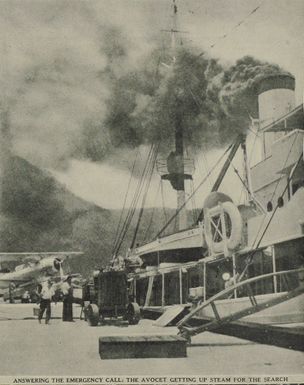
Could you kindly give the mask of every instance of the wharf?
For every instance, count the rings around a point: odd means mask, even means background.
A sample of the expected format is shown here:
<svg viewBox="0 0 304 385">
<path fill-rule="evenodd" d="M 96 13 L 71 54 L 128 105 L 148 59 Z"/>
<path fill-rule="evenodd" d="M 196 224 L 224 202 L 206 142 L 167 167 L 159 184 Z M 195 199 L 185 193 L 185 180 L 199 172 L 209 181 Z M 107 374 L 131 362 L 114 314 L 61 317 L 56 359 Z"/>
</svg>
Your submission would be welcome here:
<svg viewBox="0 0 304 385">
<path fill-rule="evenodd" d="M 0 375 L 48 375 L 52 376 L 67 375 L 81 376 L 106 375 L 183 375 L 187 374 L 198 375 L 269 375 L 301 375 L 304 370 L 304 361 L 302 352 L 252 342 L 239 338 L 209 332 L 196 336 L 192 340 L 192 346 L 187 349 L 188 358 L 165 358 L 101 360 L 98 351 L 98 340 L 100 336 L 157 334 L 176 335 L 178 330 L 174 327 L 160 328 L 152 325 L 152 320 L 141 320 L 138 325 L 130 326 L 120 323 L 105 326 L 89 327 L 87 323 L 78 319 L 73 323 L 64 323 L 59 319 L 53 319 L 50 325 L 40 324 L 35 320 L 22 318 L 23 309 L 33 305 L 10 305 L 0 304 L 0 339 L 2 348 L 0 352 Z M 11 313 L 19 313 L 19 319 L 9 320 L 4 320 L 3 311 L 7 313 L 9 305 Z M 61 304 L 57 304 L 55 313 L 60 314 Z M 75 307 L 75 312 L 80 310 Z"/>
<path fill-rule="evenodd" d="M 33 309 L 35 307 L 39 307 L 39 305 L 31 303 L 27 304 L 17 303 L 16 304 L 2 303 L 0 301 L 0 321 L 11 320 L 34 320 L 38 317 L 34 316 Z M 52 303 L 51 306 L 52 318 L 58 319 L 62 319 L 62 302 Z M 75 318 L 80 318 L 81 309 L 80 305 L 73 305 L 73 311 Z"/>
</svg>

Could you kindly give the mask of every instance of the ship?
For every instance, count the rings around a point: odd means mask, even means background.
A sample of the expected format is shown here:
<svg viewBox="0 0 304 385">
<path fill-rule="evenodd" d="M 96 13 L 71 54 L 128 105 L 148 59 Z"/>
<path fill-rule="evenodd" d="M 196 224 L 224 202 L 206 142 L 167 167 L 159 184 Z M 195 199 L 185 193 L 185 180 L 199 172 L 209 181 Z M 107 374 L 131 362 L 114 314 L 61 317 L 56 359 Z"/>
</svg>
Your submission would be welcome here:
<svg viewBox="0 0 304 385">
<path fill-rule="evenodd" d="M 304 164 L 303 160 L 304 122 L 303 104 L 295 105 L 295 79 L 290 73 L 279 73 L 259 78 L 255 85 L 258 108 L 258 119 L 253 119 L 246 135 L 239 135 L 225 152 L 224 164 L 207 196 L 195 224 L 188 227 L 186 204 L 185 181 L 192 179 L 193 161 L 185 156 L 182 126 L 177 122 L 175 130 L 175 148 L 165 160 L 158 160 L 157 167 L 162 179 L 169 181 L 177 196 L 177 212 L 150 242 L 135 246 L 135 236 L 128 254 L 128 259 L 135 267 L 128 274 L 132 295 L 144 314 L 156 318 L 177 305 L 181 314 L 186 307 L 194 318 L 226 320 L 240 319 L 269 325 L 298 324 L 304 322 L 303 268 L 304 264 Z M 243 153 L 244 175 L 240 178 L 247 195 L 246 203 L 239 205 L 235 204 L 231 196 L 219 190 L 237 152 Z M 172 221 L 178 219 L 178 231 L 163 236 L 164 231 Z M 253 148 L 254 160 L 248 158 L 248 147 Z M 175 23 L 170 31 L 173 37 L 178 31 Z M 174 5 L 174 14 L 178 10 Z"/>
<path fill-rule="evenodd" d="M 287 278 L 283 275 L 275 273 L 300 269 L 304 266 L 304 166 L 303 159 L 304 119 L 303 104 L 295 107 L 294 97 L 295 79 L 289 75 L 277 75 L 260 80 L 258 95 L 259 107 L 259 119 L 255 133 L 257 152 L 260 151 L 260 159 L 252 166 L 246 165 L 248 172 L 249 201 L 247 205 L 236 206 L 231 197 L 218 191 L 220 185 L 237 149 L 241 147 L 246 161 L 246 144 L 251 138 L 239 139 L 234 143 L 223 168 L 209 195 L 205 199 L 201 220 L 193 227 L 184 229 L 135 248 L 132 253 L 134 257 L 141 258 L 147 271 L 139 271 L 133 274 L 135 295 L 137 301 L 145 311 L 163 312 L 168 306 L 187 303 L 191 298 L 197 301 L 205 301 L 227 288 L 226 282 L 231 279 L 234 284 L 244 278 L 249 279 L 266 275 L 272 275 L 263 280 L 258 280 L 252 284 L 252 291 L 258 301 L 266 302 L 293 288 L 299 287 L 303 279 L 301 273 L 297 272 Z M 304 323 L 304 299 L 301 295 L 274 307 L 249 316 L 250 321 L 272 324 Z M 236 312 L 247 306 L 251 298 L 236 288 L 231 297 L 217 300 L 217 305 L 223 315 Z M 210 316 L 209 312 L 202 311 L 202 315 Z"/>
<path fill-rule="evenodd" d="M 143 314 L 156 318 L 173 307 L 179 306 L 179 312 L 188 307 L 193 318 L 221 321 L 239 319 L 270 325 L 304 323 L 303 269 L 304 265 L 304 164 L 303 160 L 304 126 L 303 104 L 295 105 L 295 79 L 290 73 L 277 73 L 259 78 L 255 85 L 258 108 L 258 118 L 252 120 L 246 135 L 239 135 L 224 153 L 226 157 L 224 164 L 204 201 L 196 223 L 189 227 L 186 206 L 185 180 L 192 180 L 193 161 L 185 156 L 182 125 L 177 121 L 175 131 L 175 148 L 165 160 L 158 160 L 156 164 L 162 180 L 169 181 L 177 196 L 177 212 L 150 242 L 135 246 L 135 235 L 128 253 L 128 259 L 135 267 L 129 273 L 133 298 L 141 307 Z M 238 152 L 242 153 L 244 169 L 243 177 L 239 176 L 247 195 L 246 203 L 239 205 L 234 203 L 232 197 L 220 191 L 221 185 Z M 178 221 L 178 231 L 163 236 L 164 231 L 173 220 Z M 173 44 L 178 28 L 173 14 L 173 26 L 171 32 Z M 177 9 L 175 2 L 173 9 L 175 16 Z M 248 156 L 248 147 L 254 156 Z"/>
</svg>

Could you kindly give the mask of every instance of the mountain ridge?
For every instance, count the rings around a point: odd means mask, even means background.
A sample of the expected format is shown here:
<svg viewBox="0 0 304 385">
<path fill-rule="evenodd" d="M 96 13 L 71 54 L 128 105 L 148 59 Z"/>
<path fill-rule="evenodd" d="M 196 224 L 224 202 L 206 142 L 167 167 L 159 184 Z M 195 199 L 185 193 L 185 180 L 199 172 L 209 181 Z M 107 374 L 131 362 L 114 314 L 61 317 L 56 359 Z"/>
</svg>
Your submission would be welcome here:
<svg viewBox="0 0 304 385">
<path fill-rule="evenodd" d="M 11 156 L 5 163 L 5 167 L 2 178 L 0 228 L 0 250 L 15 252 L 66 251 L 83 251 L 85 256 L 74 258 L 71 262 L 72 271 L 79 272 L 87 276 L 96 268 L 106 265 L 112 257 L 114 245 L 119 232 L 118 225 L 120 217 L 122 217 L 121 224 L 123 224 L 127 213 L 119 209 L 105 209 L 76 195 L 70 191 L 47 170 L 43 170 L 24 159 L 17 156 Z M 165 224 L 166 220 L 174 214 L 175 210 L 160 208 L 147 208 L 144 212 L 137 238 L 140 243 L 151 240 Z M 139 212 L 136 208 L 132 223 L 131 223 L 122 243 L 120 251 L 123 255 L 131 244 Z M 173 230 L 174 224 L 169 229 Z"/>
</svg>

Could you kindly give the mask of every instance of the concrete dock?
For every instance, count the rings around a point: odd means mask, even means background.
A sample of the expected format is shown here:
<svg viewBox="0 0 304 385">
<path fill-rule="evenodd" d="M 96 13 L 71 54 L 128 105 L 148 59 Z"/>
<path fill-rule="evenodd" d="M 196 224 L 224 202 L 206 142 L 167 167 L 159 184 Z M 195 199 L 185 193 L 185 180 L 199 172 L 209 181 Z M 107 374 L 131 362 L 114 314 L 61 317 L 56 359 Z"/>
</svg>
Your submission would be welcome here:
<svg viewBox="0 0 304 385">
<path fill-rule="evenodd" d="M 176 334 L 178 330 L 174 327 L 161 328 L 153 326 L 151 320 L 141 320 L 137 326 L 127 326 L 123 323 L 94 327 L 89 327 L 86 322 L 76 319 L 74 323 L 64 323 L 58 318 L 52 320 L 50 325 L 38 324 L 37 320 L 31 319 L 33 304 L 16 304 L 12 305 L 0 304 L 0 339 L 1 343 L 0 360 L 0 375 L 47 375 L 51 376 L 70 375 L 78 376 L 109 375 L 183 375 L 187 374 L 198 375 L 255 375 L 259 374 L 268 375 L 296 375 L 304 372 L 304 356 L 302 352 L 251 342 L 239 338 L 206 332 L 193 338 L 191 347 L 187 349 L 188 358 L 168 358 L 101 360 L 98 351 L 98 339 L 102 336 L 150 334 Z M 62 304 L 53 305 L 53 316 L 60 317 L 62 308 Z M 79 316 L 80 308 L 74 307 L 74 313 Z"/>
</svg>

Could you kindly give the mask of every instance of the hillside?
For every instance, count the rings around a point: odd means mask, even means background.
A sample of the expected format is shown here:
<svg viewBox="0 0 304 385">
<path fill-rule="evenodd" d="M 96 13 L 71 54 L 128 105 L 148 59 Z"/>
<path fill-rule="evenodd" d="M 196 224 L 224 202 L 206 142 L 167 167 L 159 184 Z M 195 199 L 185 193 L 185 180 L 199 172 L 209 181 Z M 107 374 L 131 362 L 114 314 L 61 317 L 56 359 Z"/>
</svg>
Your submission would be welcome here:
<svg viewBox="0 0 304 385">
<path fill-rule="evenodd" d="M 3 175 L 2 184 L 0 227 L 0 250 L 9 252 L 36 251 L 56 251 L 81 250 L 85 255 L 72 261 L 72 269 L 85 275 L 89 275 L 94 269 L 106 264 L 112 255 L 119 221 L 121 214 L 121 210 L 106 210 L 74 195 L 48 173 L 34 166 L 21 157 L 12 157 L 7 161 Z M 159 230 L 174 213 L 172 209 L 151 208 L 144 211 L 136 242 L 147 242 L 157 235 Z M 138 215 L 137 210 L 121 247 L 120 251 L 123 255 L 131 244 Z M 174 230 L 174 220 L 168 230 Z M 122 224 L 127 213 L 122 214 Z"/>
</svg>

